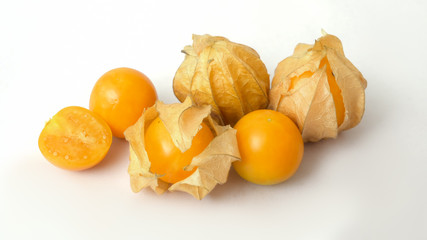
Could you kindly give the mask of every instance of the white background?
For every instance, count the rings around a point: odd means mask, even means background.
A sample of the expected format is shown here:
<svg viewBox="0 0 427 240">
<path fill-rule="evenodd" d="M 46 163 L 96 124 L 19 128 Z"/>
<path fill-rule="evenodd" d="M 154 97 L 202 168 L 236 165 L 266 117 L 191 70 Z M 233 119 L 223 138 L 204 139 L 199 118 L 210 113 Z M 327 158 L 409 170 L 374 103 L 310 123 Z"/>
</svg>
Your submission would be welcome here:
<svg viewBox="0 0 427 240">
<path fill-rule="evenodd" d="M 427 60 L 427 3 L 422 1 L 206 1 L 40 1 L 0 0 L 0 239 L 229 239 L 427 239 L 427 106 Z M 199 201 L 184 193 L 167 193 L 159 196 L 147 189 L 136 194 L 131 191 L 127 172 L 128 158 L 128 143 L 115 138 L 111 150 L 102 163 L 89 171 L 71 172 L 56 168 L 43 158 L 37 146 L 37 139 L 46 121 L 63 107 L 74 105 L 87 107 L 91 90 L 97 79 L 105 72 L 113 68 L 125 66 L 140 70 L 152 79 L 161 100 L 168 103 L 176 102 L 172 89 L 172 79 L 184 56 L 180 50 L 191 43 L 192 33 L 224 36 L 235 42 L 246 44 L 257 50 L 267 67 L 272 78 L 277 63 L 291 54 L 298 42 L 312 43 L 321 36 L 321 28 L 341 38 L 346 55 L 363 74 L 368 81 L 365 116 L 358 127 L 343 133 L 336 139 L 305 145 L 305 155 L 299 170 L 288 182 L 274 186 L 259 186 L 243 181 L 232 169 L 227 184 L 216 187 L 210 195 Z"/>
</svg>

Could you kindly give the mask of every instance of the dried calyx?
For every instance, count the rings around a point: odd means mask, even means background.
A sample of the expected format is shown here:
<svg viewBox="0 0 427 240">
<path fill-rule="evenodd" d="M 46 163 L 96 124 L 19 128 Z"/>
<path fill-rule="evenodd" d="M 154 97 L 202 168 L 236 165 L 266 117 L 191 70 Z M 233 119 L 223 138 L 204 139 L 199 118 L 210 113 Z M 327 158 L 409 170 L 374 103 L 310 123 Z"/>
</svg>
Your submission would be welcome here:
<svg viewBox="0 0 427 240">
<path fill-rule="evenodd" d="M 186 46 L 182 52 L 186 54 L 185 59 L 177 71 L 173 83 L 174 93 L 181 102 L 189 95 L 196 105 L 201 105 L 208 104 L 212 106 L 212 116 L 219 124 L 224 125 L 229 124 L 232 126 L 243 116 L 251 111 L 268 107 L 269 76 L 267 70 L 256 51 L 249 47 L 241 44 L 234 43 L 223 37 L 216 37 L 208 35 L 193 35 L 193 42 L 192 46 Z"/>
<path fill-rule="evenodd" d="M 292 56 L 288 57 L 278 64 L 272 83 L 269 108 L 286 114 L 297 124 L 302 134 L 304 141 L 318 141 L 324 138 L 335 138 L 339 132 L 354 127 L 360 122 L 364 112 L 365 104 L 365 90 L 367 82 L 355 66 L 345 57 L 341 41 L 336 37 L 323 32 L 323 36 L 316 41 L 314 45 L 302 44 L 297 45 Z"/>
<path fill-rule="evenodd" d="M 133 191 L 137 192 L 146 187 L 150 187 L 156 192 L 160 194 L 167 190 L 172 191 L 181 191 L 189 193 L 198 199 L 202 199 L 218 184 L 222 184 L 226 182 L 229 170 L 232 162 L 240 159 L 240 155 L 238 150 L 235 130 L 228 126 L 219 126 L 210 116 L 211 108 L 209 105 L 199 106 L 195 106 L 189 97 L 183 103 L 173 104 L 165 104 L 159 101 L 152 107 L 146 110 L 137 122 L 125 131 L 126 140 L 130 143 L 130 162 L 128 170 L 130 177 L 131 186 Z M 150 169 L 151 162 L 147 154 L 144 137 L 148 127 L 156 119 L 160 119 L 163 123 L 169 133 L 174 144 L 182 153 L 190 148 L 194 137 L 200 129 L 202 122 L 210 128 L 214 136 L 213 140 L 209 144 L 200 154 L 194 157 L 189 165 L 184 168 L 184 170 L 193 171 L 195 167 L 196 169 L 192 174 L 182 180 L 172 184 L 162 180 L 161 177 Z"/>
</svg>

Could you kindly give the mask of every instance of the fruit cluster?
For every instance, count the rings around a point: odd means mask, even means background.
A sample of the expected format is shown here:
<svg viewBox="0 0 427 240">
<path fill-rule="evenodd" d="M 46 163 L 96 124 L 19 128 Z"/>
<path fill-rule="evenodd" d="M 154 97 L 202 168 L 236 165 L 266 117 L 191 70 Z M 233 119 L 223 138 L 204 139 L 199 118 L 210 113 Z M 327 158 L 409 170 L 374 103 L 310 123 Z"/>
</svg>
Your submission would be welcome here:
<svg viewBox="0 0 427 240">
<path fill-rule="evenodd" d="M 90 96 L 89 109 L 74 106 L 62 109 L 47 122 L 39 137 L 39 147 L 43 155 L 54 165 L 69 170 L 81 170 L 93 167 L 104 158 L 112 143 L 112 137 L 124 138 L 130 143 L 130 159 L 129 172 L 132 190 L 136 192 L 146 187 L 150 187 L 159 194 L 168 191 L 184 191 L 199 199 L 207 195 L 216 185 L 225 183 L 231 164 L 241 177 L 253 183 L 264 185 L 278 184 L 288 179 L 297 171 L 303 156 L 305 141 L 318 141 L 325 138 L 335 138 L 339 132 L 356 126 L 361 120 L 364 110 L 364 91 L 367 84 L 362 75 L 344 55 L 341 42 L 337 37 L 325 33 L 313 45 L 298 44 L 293 55 L 281 61 L 276 69 L 270 90 L 270 79 L 265 66 L 256 51 L 245 45 L 234 43 L 223 37 L 193 35 L 193 45 L 184 47 L 185 59 L 177 71 L 173 81 L 174 93 L 182 103 L 165 104 L 157 100 L 157 93 L 151 81 L 141 72 L 128 68 L 118 68 L 105 73 L 96 83 Z"/>
</svg>

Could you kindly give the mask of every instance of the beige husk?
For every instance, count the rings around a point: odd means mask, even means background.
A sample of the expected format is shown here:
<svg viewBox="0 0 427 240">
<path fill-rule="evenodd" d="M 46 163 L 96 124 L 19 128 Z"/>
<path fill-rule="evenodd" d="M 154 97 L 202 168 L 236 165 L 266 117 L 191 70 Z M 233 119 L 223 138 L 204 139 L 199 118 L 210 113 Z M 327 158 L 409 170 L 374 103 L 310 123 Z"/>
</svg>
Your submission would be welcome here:
<svg viewBox="0 0 427 240">
<path fill-rule="evenodd" d="M 193 45 L 184 47 L 185 58 L 176 73 L 173 82 L 173 87 L 176 97 L 182 102 L 189 95 L 196 105 L 201 105 L 208 104 L 212 106 L 212 117 L 222 125 L 230 124 L 232 127 L 243 116 L 252 111 L 259 109 L 266 108 L 268 104 L 268 94 L 270 82 L 266 67 L 255 50 L 245 45 L 234 43 L 223 37 L 216 37 L 208 35 L 193 35 Z"/>
<path fill-rule="evenodd" d="M 365 104 L 365 90 L 367 83 L 363 76 L 353 64 L 345 57 L 341 41 L 336 37 L 323 32 L 323 36 L 316 41 L 314 45 L 304 44 L 298 44 L 295 49 L 293 55 L 280 62 L 276 68 L 269 97 L 270 99 L 269 108 L 275 110 L 279 111 L 290 117 L 298 126 L 305 142 L 310 141 L 314 142 L 326 138 L 335 138 L 339 132 L 354 127 L 360 122 L 364 112 Z M 344 121 L 338 127 L 335 104 L 330 88 L 326 72 L 326 66 L 319 68 L 320 62 L 325 56 L 328 60 L 337 84 L 340 89 L 345 109 Z M 308 71 L 313 72 L 312 76 L 300 79 L 293 88 L 289 88 L 292 78 L 300 75 Z"/>
<path fill-rule="evenodd" d="M 171 104 L 165 104 L 159 101 L 152 107 L 146 110 L 136 123 L 125 131 L 126 140 L 130 143 L 130 162 L 128 170 L 132 191 L 137 192 L 146 187 L 151 187 L 156 193 L 161 194 L 167 190 L 172 191 L 181 191 L 189 193 L 198 199 L 202 199 L 218 184 L 222 184 L 226 182 L 232 161 L 240 160 L 240 155 L 238 150 L 235 130 L 229 126 L 220 126 L 214 122 L 210 116 L 211 106 L 208 105 L 198 106 L 193 105 L 191 99 L 187 98 L 183 103 Z M 202 153 L 192 159 L 192 163 L 186 167 L 189 171 L 196 167 L 196 171 L 191 175 L 185 179 L 174 184 L 170 184 L 163 181 L 154 173 L 150 172 L 150 161 L 145 150 L 144 139 L 144 135 L 145 131 L 152 121 L 158 117 L 161 119 L 168 130 L 175 145 L 183 152 L 190 148 L 193 138 L 197 133 L 202 122 L 208 125 L 215 137 Z"/>
</svg>

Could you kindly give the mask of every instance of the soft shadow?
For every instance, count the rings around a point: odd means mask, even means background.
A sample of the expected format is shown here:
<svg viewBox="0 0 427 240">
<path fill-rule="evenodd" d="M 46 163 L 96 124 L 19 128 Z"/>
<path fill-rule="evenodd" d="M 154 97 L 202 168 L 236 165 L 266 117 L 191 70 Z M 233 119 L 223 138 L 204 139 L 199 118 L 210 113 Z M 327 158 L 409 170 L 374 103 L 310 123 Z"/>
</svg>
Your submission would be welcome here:
<svg viewBox="0 0 427 240">
<path fill-rule="evenodd" d="M 297 171 L 291 178 L 279 185 L 284 186 L 291 185 L 300 184 L 304 181 L 309 178 L 311 174 L 316 171 L 325 159 L 327 159 L 329 155 L 333 154 L 333 151 L 331 151 L 337 143 L 337 139 L 327 139 L 314 143 L 304 143 L 304 155 L 300 165 Z"/>
<path fill-rule="evenodd" d="M 376 81 L 369 84 L 365 94 L 366 101 L 365 104 L 365 113 L 360 123 L 353 128 L 339 133 L 336 139 L 324 139 L 318 142 L 312 143 L 305 143 L 304 157 L 298 170 L 292 178 L 279 185 L 298 184 L 307 179 L 316 171 L 317 168 L 331 156 L 333 156 L 335 150 L 343 148 L 352 148 L 361 141 L 372 136 L 376 131 L 379 128 L 392 116 L 394 108 L 398 103 L 396 98 L 391 99 L 390 95 L 392 92 L 389 86 L 379 86 L 382 82 Z M 383 89 L 380 91 L 374 91 L 378 89 Z"/>
<path fill-rule="evenodd" d="M 216 199 L 220 199 L 228 196 L 235 196 L 244 194 L 246 193 L 242 190 L 247 186 L 244 185 L 249 184 L 251 184 L 240 177 L 237 173 L 231 165 L 231 167 L 226 184 L 221 185 L 217 185 L 207 197 L 209 198 Z"/>
<path fill-rule="evenodd" d="M 249 195 L 255 193 L 259 194 L 259 190 L 267 190 L 283 188 L 289 185 L 301 184 L 305 180 L 319 167 L 323 159 L 327 158 L 328 154 L 332 154 L 328 145 L 333 145 L 336 140 L 332 139 L 328 139 L 315 143 L 306 143 L 305 146 L 304 156 L 299 168 L 295 174 L 291 178 L 284 182 L 276 185 L 264 186 L 251 183 L 241 178 L 233 168 L 230 169 L 228 180 L 225 184 L 216 186 L 214 190 L 207 197 L 217 200 L 223 198 L 235 197 L 242 198 L 242 196 Z"/>
<path fill-rule="evenodd" d="M 290 179 L 280 184 L 269 186 L 264 186 L 258 185 L 248 182 L 240 177 L 231 166 L 227 182 L 222 185 L 217 185 L 210 194 L 205 197 L 215 200 L 232 197 L 239 198 L 246 195 L 259 194 L 259 189 L 264 189 L 268 190 L 285 188 L 291 185 L 301 185 L 307 182 L 310 178 L 328 158 L 334 154 L 334 149 L 341 148 L 351 147 L 358 142 L 369 136 L 391 116 L 395 105 L 398 104 L 397 99 L 389 96 L 393 94 L 388 86 L 378 86 L 381 82 L 371 83 L 366 92 L 366 106 L 365 113 L 360 124 L 354 128 L 340 133 L 336 139 L 325 139 L 315 143 L 305 143 L 304 157 L 298 170 Z M 128 143 L 122 139 L 114 138 L 110 151 L 102 162 L 92 170 L 100 171 L 116 167 L 122 161 L 128 161 L 129 155 Z M 148 197 L 151 198 L 156 198 L 161 201 L 173 198 L 177 200 L 183 199 L 187 200 L 192 197 L 185 193 L 177 192 L 170 193 L 168 192 L 162 195 L 157 195 L 149 189 L 136 194 L 140 198 Z M 383 89 L 379 92 L 375 92 L 376 89 Z"/>
<path fill-rule="evenodd" d="M 107 169 L 117 168 L 119 164 L 120 165 L 124 163 L 122 162 L 124 161 L 128 162 L 129 156 L 129 145 L 127 141 L 119 138 L 113 137 L 113 141 L 112 143 L 109 151 L 105 157 L 99 164 L 92 168 L 87 170 L 89 170 L 94 172 L 97 171 L 103 171 Z"/>
<path fill-rule="evenodd" d="M 373 132 L 378 128 L 385 124 L 386 121 L 392 117 L 395 113 L 398 105 L 402 104 L 400 99 L 397 97 L 400 93 L 395 91 L 397 90 L 392 88 L 384 81 L 381 81 L 379 76 L 376 78 L 371 76 L 372 78 L 368 80 L 368 86 L 365 92 L 365 112 L 360 123 L 353 128 L 340 133 L 337 139 L 343 139 L 352 138 L 358 141 L 360 141 L 368 135 Z"/>
<path fill-rule="evenodd" d="M 370 83 L 371 86 L 367 88 L 366 95 L 366 107 L 364 115 L 359 125 L 352 129 L 340 133 L 336 139 L 326 139 L 313 143 L 305 143 L 304 157 L 297 172 L 289 179 L 283 183 L 267 187 L 268 189 L 277 188 L 285 188 L 290 185 L 300 185 L 307 181 L 328 158 L 334 154 L 334 149 L 352 147 L 365 138 L 369 137 L 373 134 L 375 134 L 375 130 L 385 123 L 391 116 L 394 108 L 398 103 L 396 98 L 391 99 L 390 95 L 394 92 L 386 85 L 382 87 L 380 81 Z M 266 188 L 266 186 L 262 186 L 250 183 L 242 179 L 232 168 L 230 172 L 228 180 L 226 184 L 217 186 L 209 195 L 212 199 L 217 199 L 232 195 L 244 195 L 253 194 L 255 188 Z M 378 89 L 383 89 L 379 92 L 374 90 Z"/>
</svg>

